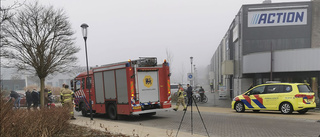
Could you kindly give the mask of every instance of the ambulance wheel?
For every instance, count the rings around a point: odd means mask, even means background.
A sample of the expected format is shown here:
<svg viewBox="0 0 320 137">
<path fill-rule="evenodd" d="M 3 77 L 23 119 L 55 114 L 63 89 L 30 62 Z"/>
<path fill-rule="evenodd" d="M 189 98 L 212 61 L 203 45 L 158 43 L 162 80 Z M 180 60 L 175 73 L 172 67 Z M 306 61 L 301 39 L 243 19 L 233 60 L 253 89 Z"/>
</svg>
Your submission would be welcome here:
<svg viewBox="0 0 320 137">
<path fill-rule="evenodd" d="M 291 114 L 293 112 L 293 108 L 291 104 L 287 102 L 283 103 L 280 105 L 280 110 L 282 114 Z"/>
<path fill-rule="evenodd" d="M 117 113 L 115 105 L 111 104 L 108 106 L 108 115 L 110 119 L 115 120 L 117 119 Z"/>
<path fill-rule="evenodd" d="M 81 110 L 82 116 L 87 117 L 88 116 L 88 112 L 84 104 L 85 103 L 81 103 Z"/>
<path fill-rule="evenodd" d="M 238 102 L 235 104 L 235 108 L 236 112 L 244 112 L 245 110 L 244 104 L 242 102 Z"/>
</svg>

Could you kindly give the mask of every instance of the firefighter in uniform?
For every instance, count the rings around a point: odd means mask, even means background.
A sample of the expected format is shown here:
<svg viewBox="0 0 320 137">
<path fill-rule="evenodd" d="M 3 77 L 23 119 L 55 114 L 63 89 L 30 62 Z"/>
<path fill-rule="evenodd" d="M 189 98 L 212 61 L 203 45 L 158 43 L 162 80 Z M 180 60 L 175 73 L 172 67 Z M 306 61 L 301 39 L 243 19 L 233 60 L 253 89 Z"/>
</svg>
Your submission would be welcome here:
<svg viewBox="0 0 320 137">
<path fill-rule="evenodd" d="M 63 84 L 61 89 L 60 90 L 60 94 L 65 88 L 65 84 Z"/>
<path fill-rule="evenodd" d="M 73 103 L 74 95 L 73 91 L 70 90 L 68 85 L 65 85 L 64 88 L 65 89 L 61 91 L 61 102 L 63 107 L 67 107 L 71 115 L 71 119 L 73 120 L 77 118 L 74 117 L 73 107 Z"/>
<path fill-rule="evenodd" d="M 178 97 L 178 102 L 177 100 L 176 106 L 173 110 L 177 111 L 180 105 L 180 102 L 184 108 L 183 111 L 186 111 L 186 106 L 184 96 L 183 92 L 184 94 L 184 90 L 181 85 L 182 84 L 179 84 Z"/>
<path fill-rule="evenodd" d="M 65 84 L 63 84 L 61 89 L 60 90 L 60 96 L 61 94 L 65 88 Z M 62 102 L 61 98 L 60 101 L 61 102 Z"/>
</svg>

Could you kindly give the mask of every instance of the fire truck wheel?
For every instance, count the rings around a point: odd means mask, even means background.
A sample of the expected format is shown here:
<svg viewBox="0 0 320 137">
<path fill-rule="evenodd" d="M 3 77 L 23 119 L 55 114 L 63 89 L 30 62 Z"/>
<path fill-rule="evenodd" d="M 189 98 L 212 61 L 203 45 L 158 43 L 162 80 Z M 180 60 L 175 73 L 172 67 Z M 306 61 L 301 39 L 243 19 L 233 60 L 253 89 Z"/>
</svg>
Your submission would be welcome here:
<svg viewBox="0 0 320 137">
<path fill-rule="evenodd" d="M 117 119 L 117 113 L 115 105 L 111 104 L 108 106 L 108 115 L 110 119 L 115 120 Z"/>
<path fill-rule="evenodd" d="M 84 117 L 87 117 L 88 116 L 88 112 L 84 104 L 82 102 L 81 104 L 81 112 Z"/>
</svg>

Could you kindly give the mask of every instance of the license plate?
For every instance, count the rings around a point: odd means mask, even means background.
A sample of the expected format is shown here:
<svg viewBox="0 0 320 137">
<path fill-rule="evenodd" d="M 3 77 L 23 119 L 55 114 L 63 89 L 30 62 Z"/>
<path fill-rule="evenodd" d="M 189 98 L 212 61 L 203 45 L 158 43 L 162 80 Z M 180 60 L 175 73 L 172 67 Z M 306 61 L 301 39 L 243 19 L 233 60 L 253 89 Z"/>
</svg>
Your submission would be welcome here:
<svg viewBox="0 0 320 137">
<path fill-rule="evenodd" d="M 133 109 L 141 109 L 141 106 L 134 106 Z"/>
</svg>

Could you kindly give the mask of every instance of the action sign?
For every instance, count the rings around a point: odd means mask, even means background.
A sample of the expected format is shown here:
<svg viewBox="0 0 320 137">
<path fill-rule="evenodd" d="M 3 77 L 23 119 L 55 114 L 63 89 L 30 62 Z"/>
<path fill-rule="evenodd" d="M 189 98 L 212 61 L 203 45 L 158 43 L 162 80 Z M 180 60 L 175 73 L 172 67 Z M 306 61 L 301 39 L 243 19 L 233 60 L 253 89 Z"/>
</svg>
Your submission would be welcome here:
<svg viewBox="0 0 320 137">
<path fill-rule="evenodd" d="M 258 27 L 277 26 L 296 25 L 306 25 L 307 23 L 307 9 L 290 9 L 286 10 L 278 10 L 262 11 L 258 11 L 248 12 L 248 27 Z"/>
</svg>

